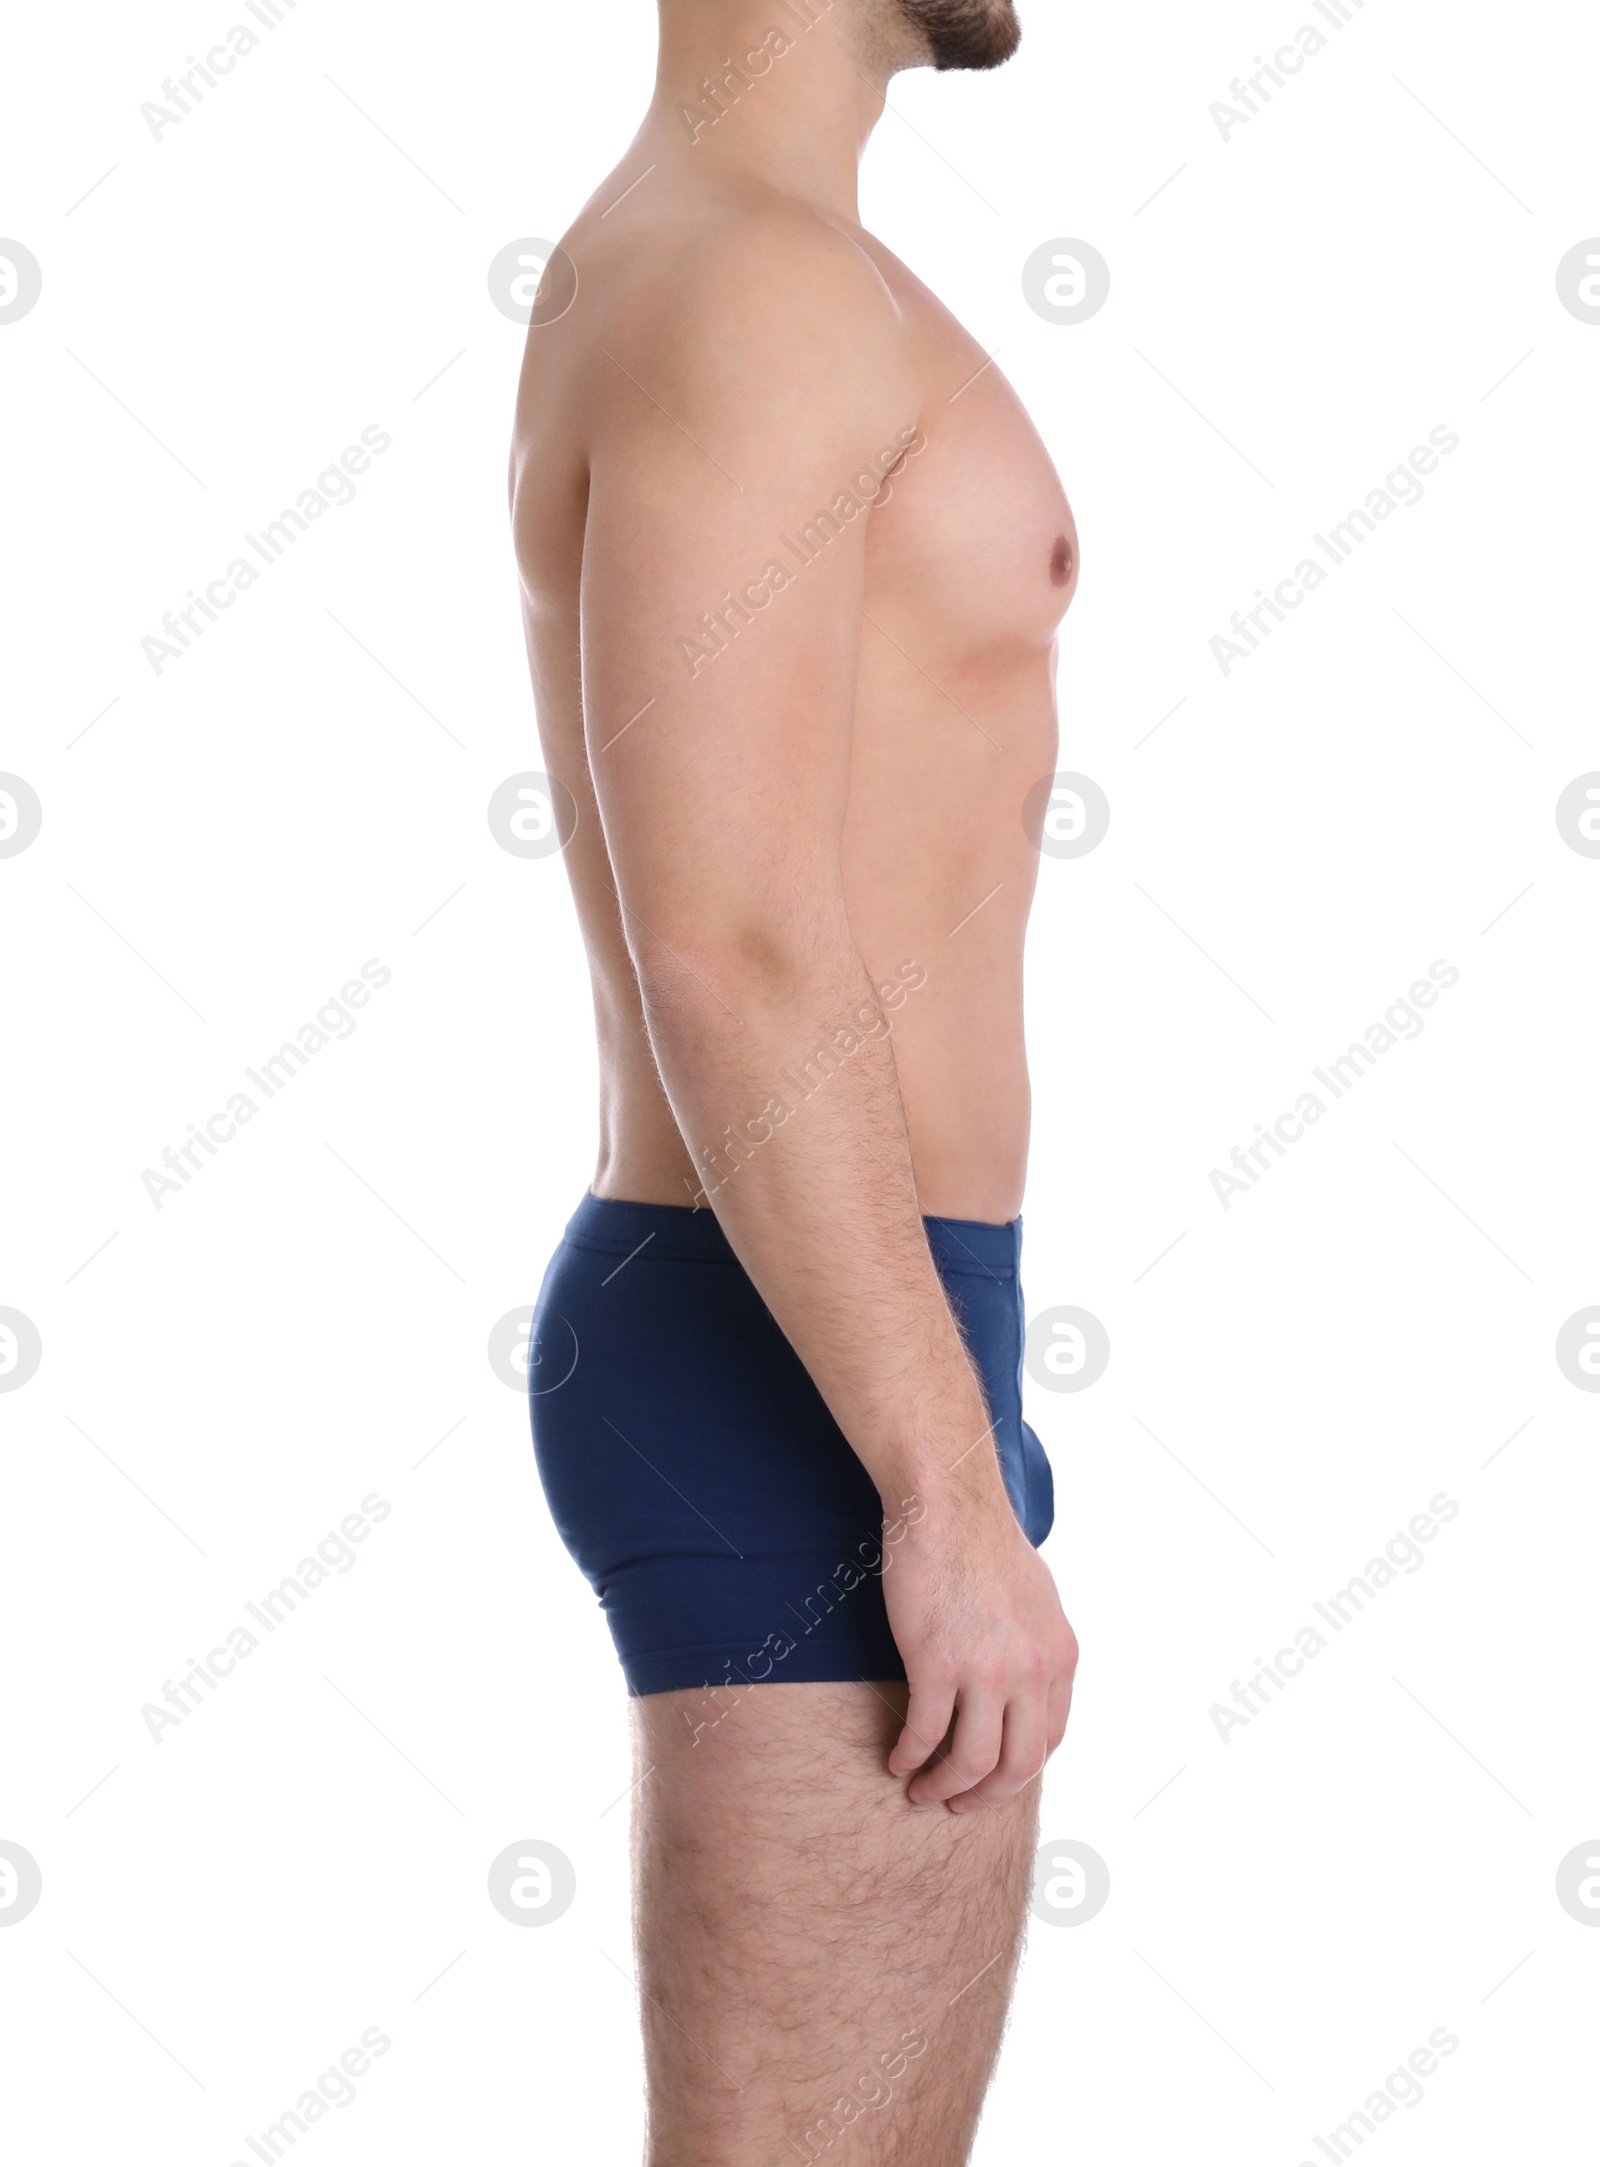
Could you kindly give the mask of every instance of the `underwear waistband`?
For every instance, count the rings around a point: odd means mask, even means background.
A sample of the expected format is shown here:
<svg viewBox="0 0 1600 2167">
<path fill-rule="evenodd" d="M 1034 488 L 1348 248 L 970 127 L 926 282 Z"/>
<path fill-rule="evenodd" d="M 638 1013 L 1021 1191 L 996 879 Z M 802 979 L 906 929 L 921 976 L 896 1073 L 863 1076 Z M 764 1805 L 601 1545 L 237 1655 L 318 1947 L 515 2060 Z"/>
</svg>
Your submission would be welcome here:
<svg viewBox="0 0 1600 2167">
<path fill-rule="evenodd" d="M 579 1247 L 627 1256 L 643 1248 L 656 1257 L 738 1264 L 737 1256 L 712 1209 L 601 1198 L 587 1191 L 568 1222 L 565 1239 Z M 1005 1224 L 926 1216 L 923 1220 L 932 1255 L 941 1270 L 975 1272 L 987 1277 L 1014 1277 L 1019 1263 L 1022 1217 Z"/>
</svg>

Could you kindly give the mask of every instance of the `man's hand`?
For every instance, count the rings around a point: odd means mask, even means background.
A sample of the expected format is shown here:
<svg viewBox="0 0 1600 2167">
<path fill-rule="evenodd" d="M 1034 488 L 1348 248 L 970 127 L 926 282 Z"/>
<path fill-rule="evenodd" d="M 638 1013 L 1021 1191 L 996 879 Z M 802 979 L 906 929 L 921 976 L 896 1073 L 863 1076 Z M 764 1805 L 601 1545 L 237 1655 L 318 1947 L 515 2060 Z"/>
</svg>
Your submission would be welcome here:
<svg viewBox="0 0 1600 2167">
<path fill-rule="evenodd" d="M 889 1621 L 907 1670 L 910 1695 L 905 1727 L 888 1763 L 891 1774 L 910 1776 L 910 1802 L 962 1811 L 1015 1796 L 1038 1774 L 1065 1734 L 1078 1649 L 1048 1568 L 1030 1545 L 997 1481 L 980 1498 L 949 1494 L 913 1522 L 902 1511 L 903 1536 L 885 1544 L 884 1590 Z"/>
</svg>

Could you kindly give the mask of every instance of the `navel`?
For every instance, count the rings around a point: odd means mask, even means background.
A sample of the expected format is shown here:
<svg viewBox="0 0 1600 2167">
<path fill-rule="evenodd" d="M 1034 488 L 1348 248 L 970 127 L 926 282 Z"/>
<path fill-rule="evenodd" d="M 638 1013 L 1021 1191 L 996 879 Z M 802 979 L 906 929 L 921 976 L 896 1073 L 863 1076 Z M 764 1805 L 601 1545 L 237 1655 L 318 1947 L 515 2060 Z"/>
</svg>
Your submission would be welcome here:
<svg viewBox="0 0 1600 2167">
<path fill-rule="evenodd" d="M 1063 587 L 1069 583 L 1073 567 L 1073 549 L 1069 538 L 1064 534 L 1057 538 L 1050 564 L 1050 573 L 1053 585 Z"/>
</svg>

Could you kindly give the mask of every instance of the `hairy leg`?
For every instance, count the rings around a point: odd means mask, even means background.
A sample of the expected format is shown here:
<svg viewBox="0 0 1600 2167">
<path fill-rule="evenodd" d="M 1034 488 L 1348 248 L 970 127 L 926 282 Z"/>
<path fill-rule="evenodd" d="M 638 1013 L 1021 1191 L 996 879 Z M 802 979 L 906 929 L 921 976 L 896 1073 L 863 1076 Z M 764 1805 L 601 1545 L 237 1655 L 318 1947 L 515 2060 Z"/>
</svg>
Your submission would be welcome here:
<svg viewBox="0 0 1600 2167">
<path fill-rule="evenodd" d="M 636 1932 L 649 2091 L 648 2167 L 782 2167 L 822 2158 L 853 2167 L 959 2167 L 967 2160 L 1001 2035 L 1021 1943 L 1037 1829 L 1037 1783 L 1006 1802 L 963 1813 L 907 1804 L 905 1782 L 885 1769 L 906 1712 L 904 1684 L 770 1684 L 648 1696 L 633 1702 L 638 1781 L 635 1813 Z"/>
</svg>

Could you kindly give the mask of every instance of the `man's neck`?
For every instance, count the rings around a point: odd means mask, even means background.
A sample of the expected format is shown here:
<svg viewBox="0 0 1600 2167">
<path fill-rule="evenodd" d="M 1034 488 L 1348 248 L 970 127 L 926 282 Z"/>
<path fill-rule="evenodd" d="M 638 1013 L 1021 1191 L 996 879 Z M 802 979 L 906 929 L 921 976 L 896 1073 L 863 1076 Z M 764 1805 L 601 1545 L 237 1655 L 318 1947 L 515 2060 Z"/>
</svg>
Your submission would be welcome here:
<svg viewBox="0 0 1600 2167">
<path fill-rule="evenodd" d="M 857 180 L 861 154 L 884 105 L 888 75 L 913 56 L 897 49 L 882 29 L 887 13 L 872 0 L 661 0 L 662 31 L 656 93 L 644 130 L 663 146 L 674 141 L 709 171 L 770 186 L 832 215 L 858 223 Z"/>
</svg>

